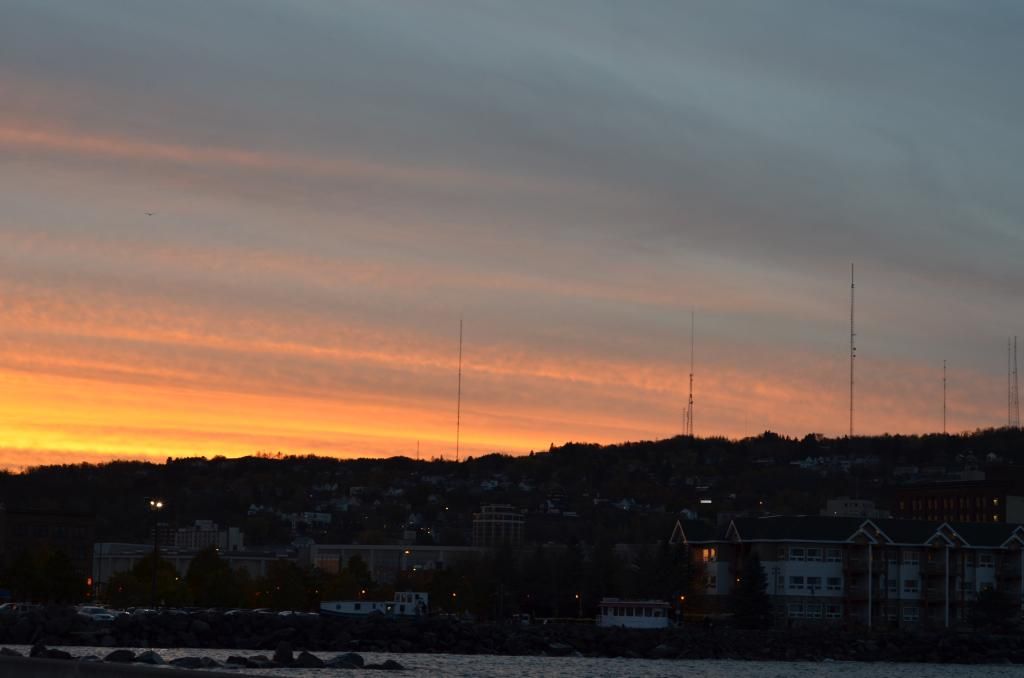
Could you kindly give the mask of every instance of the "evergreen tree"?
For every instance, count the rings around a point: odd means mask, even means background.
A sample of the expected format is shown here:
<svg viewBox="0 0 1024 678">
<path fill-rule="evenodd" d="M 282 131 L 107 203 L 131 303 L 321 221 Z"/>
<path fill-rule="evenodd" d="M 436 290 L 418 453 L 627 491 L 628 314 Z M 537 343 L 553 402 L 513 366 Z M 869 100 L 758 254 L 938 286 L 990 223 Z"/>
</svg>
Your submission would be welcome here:
<svg viewBox="0 0 1024 678">
<path fill-rule="evenodd" d="M 736 624 L 741 628 L 764 628 L 770 625 L 771 619 L 771 606 L 770 599 L 766 592 L 767 586 L 767 579 L 759 558 L 755 553 L 751 553 L 743 559 L 741 569 L 731 598 L 732 610 Z"/>
</svg>

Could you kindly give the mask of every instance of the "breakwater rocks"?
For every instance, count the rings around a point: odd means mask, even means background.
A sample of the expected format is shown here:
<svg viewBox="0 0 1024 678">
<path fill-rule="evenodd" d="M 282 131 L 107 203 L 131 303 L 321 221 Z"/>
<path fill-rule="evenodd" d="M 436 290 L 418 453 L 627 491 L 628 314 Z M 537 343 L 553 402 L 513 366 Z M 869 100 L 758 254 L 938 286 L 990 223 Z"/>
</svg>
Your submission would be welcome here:
<svg viewBox="0 0 1024 678">
<path fill-rule="evenodd" d="M 398 619 L 376 618 L 348 619 L 301 615 L 284 616 L 250 613 L 227 615 L 211 612 L 193 614 L 123 615 L 110 622 L 96 622 L 83 618 L 70 609 L 48 608 L 20 616 L 0 615 L 0 644 L 38 644 L 71 646 L 177 648 L 219 648 L 273 653 L 285 642 L 297 651 L 473 654 L 626 657 L 653 658 L 784 660 L 845 660 L 905 662 L 1024 663 L 1024 636 L 961 632 L 914 633 L 895 630 L 845 631 L 835 628 L 803 628 L 757 631 L 697 626 L 654 630 L 605 629 L 589 624 L 556 624 L 524 626 L 508 623 L 468 623 L 446 618 Z"/>
<path fill-rule="evenodd" d="M 379 663 L 367 663 L 358 653 L 345 653 L 329 659 L 322 659 L 306 651 L 295 653 L 289 643 L 283 641 L 275 651 L 272 658 L 262 655 L 247 656 L 233 655 L 221 662 L 206 656 L 188 656 L 165 660 L 157 651 L 149 650 L 138 653 L 125 649 L 118 649 L 101 656 L 90 654 L 78 656 L 66 651 L 49 648 L 41 644 L 34 645 L 29 652 L 29 658 L 50 659 L 95 663 L 100 662 L 111 664 L 136 664 L 154 666 L 166 666 L 181 669 L 261 669 L 284 668 L 351 669 L 401 671 L 406 669 L 399 662 L 389 659 Z M 13 657 L 24 657 L 19 651 L 1 647 L 0 656 Z"/>
</svg>

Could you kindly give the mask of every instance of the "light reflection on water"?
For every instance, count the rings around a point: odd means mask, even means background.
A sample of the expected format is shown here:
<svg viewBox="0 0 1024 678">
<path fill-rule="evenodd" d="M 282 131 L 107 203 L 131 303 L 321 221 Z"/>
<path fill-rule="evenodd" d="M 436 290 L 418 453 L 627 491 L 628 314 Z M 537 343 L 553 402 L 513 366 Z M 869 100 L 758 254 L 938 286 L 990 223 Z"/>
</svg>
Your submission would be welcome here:
<svg viewBox="0 0 1024 678">
<path fill-rule="evenodd" d="M 1004 665 L 897 664 L 893 663 L 831 662 L 774 662 L 723 660 L 666 660 L 476 655 L 373 653 L 361 653 L 367 663 L 379 663 L 392 658 L 408 669 L 402 672 L 367 671 L 342 671 L 327 669 L 296 669 L 236 670 L 247 675 L 286 676 L 293 678 L 322 678 L 357 674 L 379 676 L 466 678 L 520 678 L 524 676 L 551 678 L 877 678 L 1019 678 L 1023 675 L 1021 666 Z M 175 648 L 155 650 L 167 660 L 187 656 L 207 656 L 222 662 L 232 655 L 252 656 L 258 654 L 273 655 L 267 651 Z M 113 648 L 77 647 L 59 647 L 77 657 L 92 654 L 103 658 Z M 315 652 L 319 658 L 328 659 L 342 653 L 338 652 Z M 26 654 L 28 646 L 10 646 Z M 142 648 L 128 648 L 140 653 Z M 197 678 L 201 678 L 202 672 L 196 670 Z"/>
</svg>

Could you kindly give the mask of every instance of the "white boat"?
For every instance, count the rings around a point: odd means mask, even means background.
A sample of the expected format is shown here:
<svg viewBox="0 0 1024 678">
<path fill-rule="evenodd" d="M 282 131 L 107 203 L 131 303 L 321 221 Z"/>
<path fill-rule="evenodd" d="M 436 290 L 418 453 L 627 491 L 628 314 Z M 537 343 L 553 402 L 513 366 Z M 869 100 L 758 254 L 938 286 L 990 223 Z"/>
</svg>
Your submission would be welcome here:
<svg viewBox="0 0 1024 678">
<path fill-rule="evenodd" d="M 326 601 L 320 603 L 320 613 L 324 615 L 352 617 L 358 617 L 378 614 L 391 617 L 411 617 L 426 616 L 429 610 L 428 594 L 423 592 L 396 592 L 392 601 L 347 600 Z"/>
<path fill-rule="evenodd" d="M 649 600 L 623 600 L 616 598 L 603 598 L 600 603 L 598 626 L 605 627 L 617 627 L 643 629 L 652 629 L 667 628 L 669 624 L 668 614 L 670 609 L 669 603 L 663 601 Z"/>
</svg>

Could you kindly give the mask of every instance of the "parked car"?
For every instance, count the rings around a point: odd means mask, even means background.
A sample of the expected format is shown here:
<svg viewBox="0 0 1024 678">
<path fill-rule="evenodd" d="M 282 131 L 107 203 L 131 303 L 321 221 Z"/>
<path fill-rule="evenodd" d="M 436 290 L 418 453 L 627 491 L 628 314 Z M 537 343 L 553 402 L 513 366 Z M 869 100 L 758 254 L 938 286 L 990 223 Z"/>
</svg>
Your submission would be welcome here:
<svg viewBox="0 0 1024 678">
<path fill-rule="evenodd" d="M 112 622 L 121 613 L 98 606 L 82 606 L 77 609 L 77 614 L 81 616 L 89 619 L 95 622 Z"/>
<path fill-rule="evenodd" d="M 38 604 L 28 603 L 16 603 L 12 602 L 0 605 L 0 614 L 15 615 L 23 615 L 27 614 L 33 610 L 42 608 L 42 606 Z"/>
</svg>

